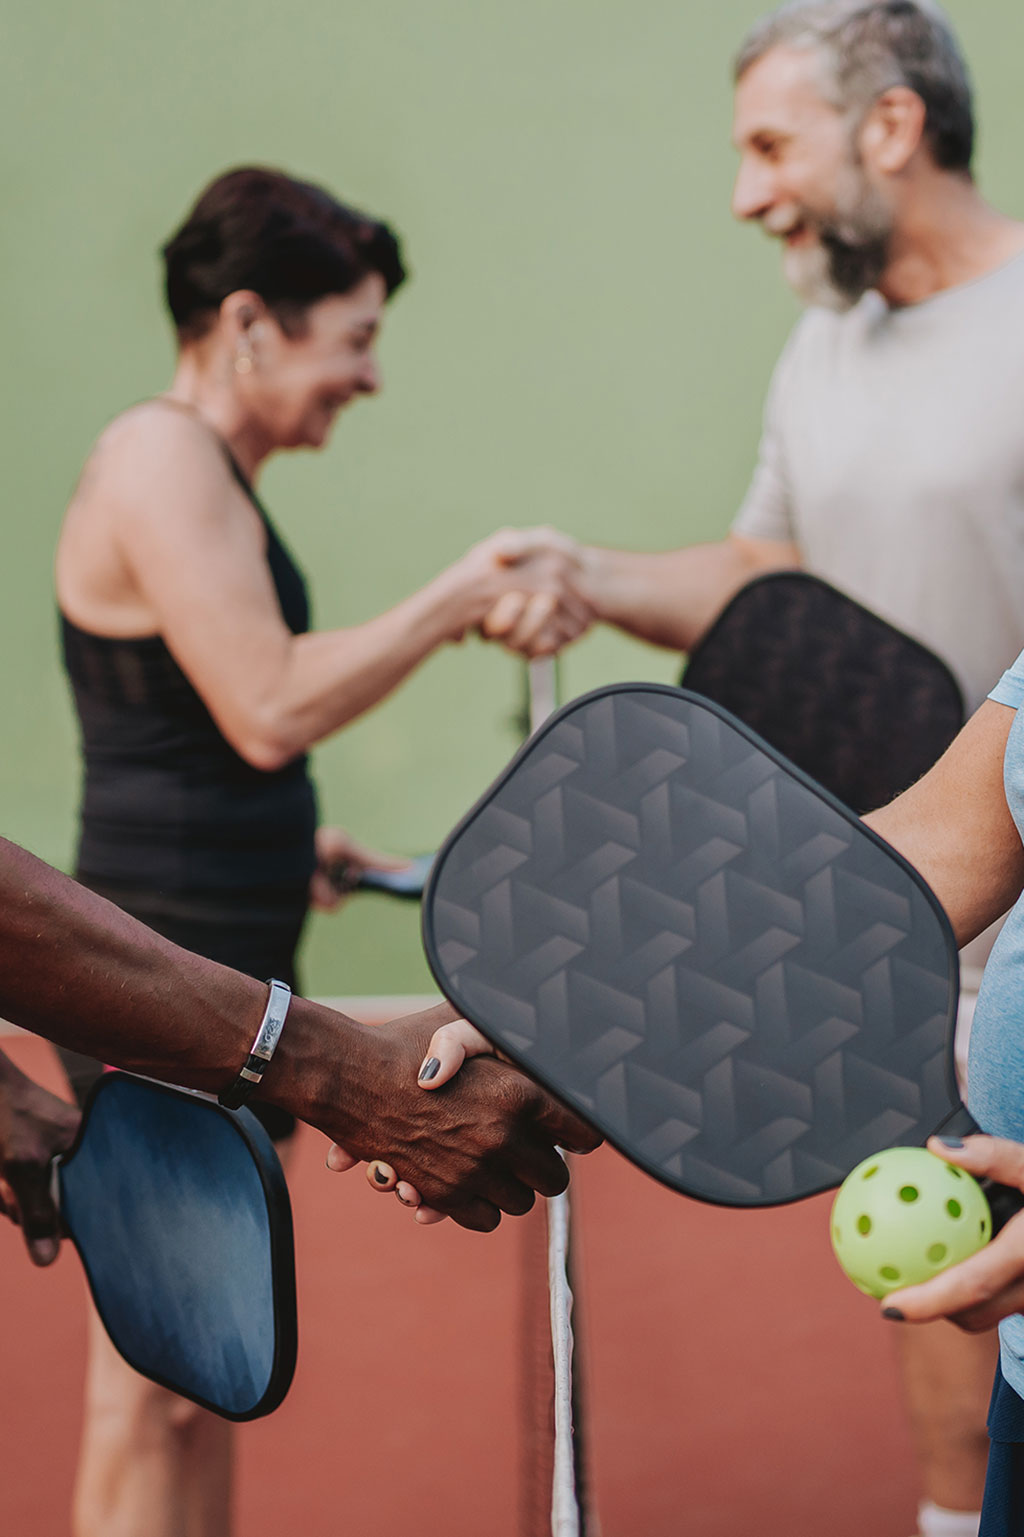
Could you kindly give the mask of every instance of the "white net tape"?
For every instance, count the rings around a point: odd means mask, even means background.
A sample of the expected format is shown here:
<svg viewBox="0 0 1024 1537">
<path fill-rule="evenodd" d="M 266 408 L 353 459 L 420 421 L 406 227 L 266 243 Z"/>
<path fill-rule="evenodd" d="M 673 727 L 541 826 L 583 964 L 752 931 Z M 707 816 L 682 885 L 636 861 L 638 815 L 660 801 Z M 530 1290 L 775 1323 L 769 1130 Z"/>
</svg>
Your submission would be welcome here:
<svg viewBox="0 0 1024 1537">
<path fill-rule="evenodd" d="M 573 1338 L 572 1321 L 573 1297 L 569 1280 L 569 1245 L 570 1215 L 569 1192 L 547 1200 L 548 1252 L 548 1275 L 554 1383 L 554 1446 L 551 1514 L 552 1537 L 581 1537 L 581 1516 L 576 1483 L 573 1413 Z M 540 658 L 529 663 L 529 710 L 531 734 L 536 731 L 557 706 L 557 676 L 554 658 Z"/>
</svg>

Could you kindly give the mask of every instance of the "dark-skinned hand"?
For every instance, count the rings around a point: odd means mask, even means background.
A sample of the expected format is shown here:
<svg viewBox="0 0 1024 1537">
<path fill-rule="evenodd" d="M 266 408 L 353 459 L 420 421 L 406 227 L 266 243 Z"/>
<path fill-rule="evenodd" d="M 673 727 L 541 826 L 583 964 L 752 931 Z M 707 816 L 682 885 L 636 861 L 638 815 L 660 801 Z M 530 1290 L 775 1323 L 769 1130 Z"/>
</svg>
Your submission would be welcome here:
<svg viewBox="0 0 1024 1537">
<path fill-rule="evenodd" d="M 37 1266 L 47 1266 L 57 1258 L 62 1232 L 59 1213 L 53 1201 L 50 1186 L 50 1165 L 53 1157 L 71 1147 L 80 1119 L 79 1111 L 33 1082 L 0 1053 L 0 1210 L 22 1229 L 30 1258 Z"/>
<path fill-rule="evenodd" d="M 472 1230 L 489 1231 L 498 1225 L 502 1212 L 520 1216 L 532 1208 L 536 1193 L 548 1196 L 560 1193 L 568 1184 L 568 1171 L 556 1147 L 587 1153 L 600 1144 L 599 1135 L 513 1066 L 485 1055 L 466 1062 L 451 1081 L 425 1095 L 416 1080 L 435 1030 L 455 1017 L 449 1005 L 443 1005 L 364 1032 L 371 1061 L 360 1075 L 359 1124 L 330 1130 L 322 1114 L 315 1119 L 344 1148 L 350 1162 L 386 1158 L 396 1182 L 413 1188 L 426 1207 Z"/>
</svg>

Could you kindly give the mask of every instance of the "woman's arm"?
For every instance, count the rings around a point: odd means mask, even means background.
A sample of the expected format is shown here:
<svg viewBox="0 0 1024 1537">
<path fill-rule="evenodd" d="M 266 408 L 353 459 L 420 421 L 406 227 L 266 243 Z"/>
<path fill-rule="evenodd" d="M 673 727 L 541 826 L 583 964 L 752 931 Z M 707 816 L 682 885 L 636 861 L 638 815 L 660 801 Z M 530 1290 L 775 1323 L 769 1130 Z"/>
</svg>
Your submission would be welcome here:
<svg viewBox="0 0 1024 1537">
<path fill-rule="evenodd" d="M 80 508 L 73 507 L 58 564 L 59 595 L 69 616 L 97 629 L 74 598 L 80 576 L 73 566 L 87 556 L 91 542 L 83 513 L 100 506 L 123 570 L 127 604 L 112 603 L 112 612 L 131 615 L 126 634 L 149 628 L 161 634 L 236 751 L 260 769 L 274 769 L 384 698 L 434 649 L 476 627 L 504 592 L 522 587 L 542 595 L 535 629 L 558 604 L 560 554 L 546 546 L 533 560 L 529 535 L 507 530 L 479 544 L 417 592 L 373 620 L 343 629 L 294 637 L 284 623 L 264 556 L 264 530 L 253 508 L 232 479 L 219 446 L 205 428 L 182 413 L 141 408 L 119 422 L 98 448 Z"/>
<path fill-rule="evenodd" d="M 1024 849 L 1007 805 L 1003 783 L 1003 758 L 1015 712 L 1006 706 L 987 700 L 970 720 L 938 763 L 914 786 L 889 805 L 864 819 L 924 876 L 948 914 L 960 947 L 1009 910 L 1024 887 Z"/>
</svg>

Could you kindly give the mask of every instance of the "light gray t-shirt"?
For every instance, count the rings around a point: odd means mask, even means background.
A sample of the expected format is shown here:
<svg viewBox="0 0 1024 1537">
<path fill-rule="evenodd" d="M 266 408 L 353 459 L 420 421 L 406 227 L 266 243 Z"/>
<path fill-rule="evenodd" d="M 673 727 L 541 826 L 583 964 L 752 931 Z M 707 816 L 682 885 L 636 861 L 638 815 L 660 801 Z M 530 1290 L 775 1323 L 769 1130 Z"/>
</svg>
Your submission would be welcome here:
<svg viewBox="0 0 1024 1537">
<path fill-rule="evenodd" d="M 961 682 L 969 712 L 974 711 L 1024 644 L 1024 254 L 983 277 L 912 306 L 892 309 L 874 292 L 845 315 L 811 309 L 799 323 L 778 364 L 769 396 L 757 469 L 733 530 L 753 537 L 796 541 L 807 569 L 840 587 L 941 654 Z"/>
</svg>

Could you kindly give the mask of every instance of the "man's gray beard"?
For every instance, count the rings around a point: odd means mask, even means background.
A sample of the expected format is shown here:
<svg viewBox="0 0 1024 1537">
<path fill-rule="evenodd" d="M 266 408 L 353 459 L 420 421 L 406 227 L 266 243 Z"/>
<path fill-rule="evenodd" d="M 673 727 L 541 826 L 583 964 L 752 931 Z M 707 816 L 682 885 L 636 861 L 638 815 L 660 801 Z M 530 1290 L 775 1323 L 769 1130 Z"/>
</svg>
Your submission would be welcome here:
<svg viewBox="0 0 1024 1537">
<path fill-rule="evenodd" d="M 889 211 L 877 193 L 858 175 L 845 212 L 839 209 L 829 217 L 816 216 L 808 210 L 801 210 L 803 220 L 816 237 L 812 245 L 786 250 L 784 257 L 784 274 L 797 295 L 807 304 L 842 311 L 848 310 L 879 282 L 889 261 L 892 236 L 892 221 Z"/>
</svg>

